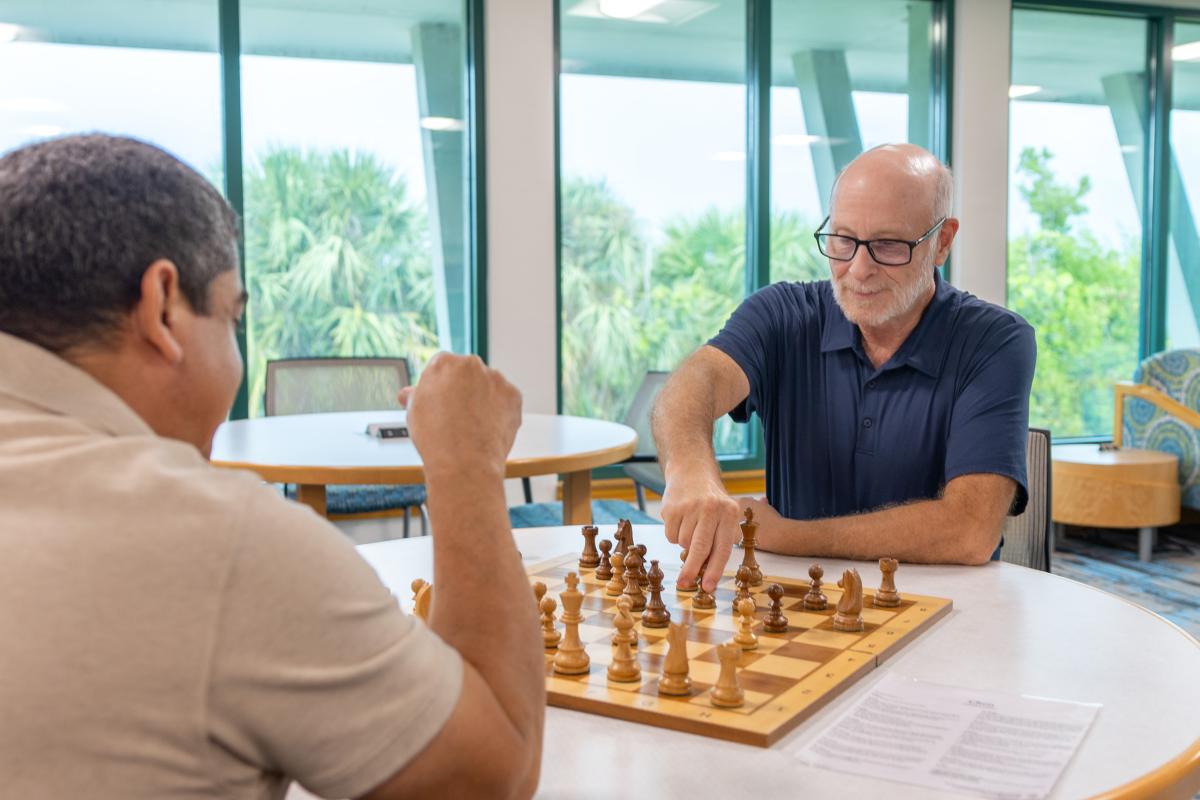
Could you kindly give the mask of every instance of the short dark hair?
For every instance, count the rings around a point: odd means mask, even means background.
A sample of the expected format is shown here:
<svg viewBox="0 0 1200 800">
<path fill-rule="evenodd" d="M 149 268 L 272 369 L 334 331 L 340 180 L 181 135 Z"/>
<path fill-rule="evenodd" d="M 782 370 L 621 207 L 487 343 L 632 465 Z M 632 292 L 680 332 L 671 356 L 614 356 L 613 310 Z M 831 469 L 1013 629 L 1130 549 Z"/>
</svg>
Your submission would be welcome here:
<svg viewBox="0 0 1200 800">
<path fill-rule="evenodd" d="M 98 134 L 65 136 L 19 148 L 0 158 L 0 330 L 57 353 L 88 343 L 105 343 L 141 297 L 140 282 L 147 268 L 157 259 L 168 259 L 177 266 L 181 292 L 196 313 L 208 314 L 209 285 L 214 278 L 237 265 L 237 215 L 205 177 L 162 149 L 136 139 Z"/>
</svg>

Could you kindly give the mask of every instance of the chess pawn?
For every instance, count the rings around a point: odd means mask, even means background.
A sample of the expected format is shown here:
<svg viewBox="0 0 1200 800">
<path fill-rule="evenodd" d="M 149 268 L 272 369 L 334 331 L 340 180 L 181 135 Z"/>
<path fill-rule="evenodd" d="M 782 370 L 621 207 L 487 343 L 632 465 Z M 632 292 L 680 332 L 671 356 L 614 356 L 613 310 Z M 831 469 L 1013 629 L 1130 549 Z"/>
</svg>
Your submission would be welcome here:
<svg viewBox="0 0 1200 800">
<path fill-rule="evenodd" d="M 738 707 L 744 704 L 744 693 L 737 680 L 737 664 L 742 656 L 742 647 L 734 642 L 727 642 L 717 647 L 718 656 L 720 661 L 720 672 L 716 683 L 712 689 L 710 699 L 714 706 L 729 708 Z"/>
<path fill-rule="evenodd" d="M 418 578 L 413 580 L 410 586 L 413 592 L 414 605 L 413 614 L 424 621 L 428 622 L 431 608 L 432 598 L 432 584 L 422 579 Z"/>
<path fill-rule="evenodd" d="M 652 560 L 648 576 L 649 587 L 651 595 L 641 618 L 643 627 L 652 628 L 666 628 L 671 618 L 670 613 L 662 599 L 663 581 L 665 576 L 659 565 L 658 560 Z"/>
<path fill-rule="evenodd" d="M 613 571 L 613 575 L 607 584 L 605 590 L 605 595 L 613 597 L 617 597 L 621 595 L 625 588 L 626 582 L 624 577 L 625 573 L 625 556 L 619 552 L 615 552 L 611 558 L 611 563 Z"/>
<path fill-rule="evenodd" d="M 787 633 L 789 622 L 782 612 L 782 599 L 785 593 L 784 587 L 777 583 L 773 583 L 767 587 L 767 594 L 771 601 L 770 607 L 767 615 L 764 619 L 763 626 L 765 631 L 771 633 Z"/>
<path fill-rule="evenodd" d="M 640 667 L 626 637 L 632 630 L 635 624 L 630 612 L 630 602 L 627 597 L 623 596 L 618 599 L 618 614 L 614 621 L 614 625 L 622 636 L 607 671 L 607 677 L 611 680 L 618 682 L 633 682 L 639 680 L 641 674 Z"/>
<path fill-rule="evenodd" d="M 749 590 L 750 580 L 752 573 L 748 566 L 743 565 L 738 568 L 735 578 L 735 583 L 737 590 L 731 606 L 732 613 L 736 616 L 738 613 L 738 605 L 742 599 L 753 599 Z"/>
<path fill-rule="evenodd" d="M 682 581 L 677 579 L 676 584 L 676 592 L 689 593 L 697 591 L 699 583 L 698 577 L 687 584 Z M 681 562 L 686 562 L 688 551 L 685 549 L 680 552 L 680 558 Z"/>
<path fill-rule="evenodd" d="M 758 525 L 754 520 L 753 508 L 747 507 L 744 511 L 744 520 L 740 525 L 743 537 L 742 543 L 744 551 L 742 565 L 750 568 L 750 575 L 749 586 L 760 586 L 763 581 L 763 576 L 756 559 L 756 536 Z"/>
<path fill-rule="evenodd" d="M 633 551 L 638 555 L 638 567 L 637 571 L 639 582 L 639 586 L 644 590 L 648 589 L 649 585 L 649 579 L 645 565 L 646 561 L 647 547 L 643 544 L 634 546 Z"/>
<path fill-rule="evenodd" d="M 838 581 L 838 586 L 842 588 L 842 596 L 837 605 L 836 611 L 832 622 L 834 630 L 844 632 L 856 632 L 864 630 L 863 619 L 861 615 L 863 598 L 861 578 L 855 569 L 849 569 L 844 571 L 842 579 Z"/>
<path fill-rule="evenodd" d="M 547 587 L 545 583 L 538 581 L 532 584 L 533 591 L 535 596 L 535 601 L 539 610 L 540 608 L 541 600 L 545 595 L 547 591 Z"/>
<path fill-rule="evenodd" d="M 596 538 L 598 534 L 598 528 L 592 525 L 583 526 L 581 533 L 585 540 L 584 547 L 579 562 L 579 568 L 584 569 L 594 568 L 599 565 L 600 561 L 599 555 L 596 549 Z"/>
<path fill-rule="evenodd" d="M 613 569 L 610 558 L 610 552 L 613 546 L 612 541 L 604 539 L 599 542 L 599 548 L 601 552 L 599 564 L 594 572 L 596 580 L 607 581 L 613 577 Z"/>
<path fill-rule="evenodd" d="M 823 572 L 823 568 L 818 564 L 814 564 L 810 566 L 808 573 L 811 579 L 810 589 L 803 599 L 803 605 L 806 610 L 823 610 L 827 608 L 827 598 L 821 591 Z"/>
<path fill-rule="evenodd" d="M 752 650 L 758 648 L 758 637 L 753 633 L 755 605 L 752 599 L 743 599 L 737 603 L 737 610 L 739 614 L 739 629 L 733 640 L 744 650 Z"/>
<path fill-rule="evenodd" d="M 555 628 L 555 611 L 557 604 L 553 597 L 545 596 L 540 602 L 544 647 L 548 649 L 556 647 L 561 639 L 561 633 Z"/>
<path fill-rule="evenodd" d="M 692 684 L 689 674 L 687 651 L 687 625 L 683 623 L 670 623 L 667 634 L 668 648 L 663 665 L 663 671 L 658 684 L 658 693 L 671 696 L 685 696 L 690 694 Z"/>
<path fill-rule="evenodd" d="M 873 601 L 874 607 L 893 608 L 900 606 L 900 597 L 895 587 L 894 575 L 898 567 L 898 561 L 893 558 L 880 558 L 879 565 L 882 575 L 882 581 L 881 586 L 875 593 Z"/>
<path fill-rule="evenodd" d="M 582 619 L 580 611 L 584 595 L 577 590 L 578 578 L 574 573 L 569 573 L 566 578 L 568 589 L 561 593 L 563 609 L 562 620 L 564 624 L 564 633 L 553 660 L 553 668 L 556 673 L 571 675 L 589 672 L 590 659 L 580 638 L 578 626 Z"/>
<path fill-rule="evenodd" d="M 692 604 L 693 609 L 708 610 L 716 609 L 716 601 L 714 595 L 704 590 L 703 585 L 699 576 L 703 575 L 706 566 L 702 566 L 699 572 L 696 591 Z"/>
<path fill-rule="evenodd" d="M 630 599 L 631 608 L 632 612 L 642 612 L 646 606 L 646 599 L 642 591 L 640 583 L 640 559 L 634 551 L 624 559 L 625 571 L 625 587 L 622 595 Z"/>
</svg>

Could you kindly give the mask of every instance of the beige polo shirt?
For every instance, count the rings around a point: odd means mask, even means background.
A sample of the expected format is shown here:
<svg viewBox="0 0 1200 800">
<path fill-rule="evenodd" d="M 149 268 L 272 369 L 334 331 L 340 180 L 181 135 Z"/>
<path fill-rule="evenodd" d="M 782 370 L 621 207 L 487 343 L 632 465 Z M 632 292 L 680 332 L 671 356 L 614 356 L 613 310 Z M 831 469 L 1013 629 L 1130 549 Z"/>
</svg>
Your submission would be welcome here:
<svg viewBox="0 0 1200 800">
<path fill-rule="evenodd" d="M 439 731 L 458 700 L 463 675 L 460 656 L 418 621 L 401 613 L 395 599 L 337 530 L 309 510 L 285 500 L 250 474 L 214 469 L 192 446 L 156 436 L 116 395 L 67 362 L 22 340 L 0 333 L 0 796 L 24 798 L 281 798 L 291 778 L 321 796 L 353 797 L 378 786 L 420 752 Z"/>
</svg>

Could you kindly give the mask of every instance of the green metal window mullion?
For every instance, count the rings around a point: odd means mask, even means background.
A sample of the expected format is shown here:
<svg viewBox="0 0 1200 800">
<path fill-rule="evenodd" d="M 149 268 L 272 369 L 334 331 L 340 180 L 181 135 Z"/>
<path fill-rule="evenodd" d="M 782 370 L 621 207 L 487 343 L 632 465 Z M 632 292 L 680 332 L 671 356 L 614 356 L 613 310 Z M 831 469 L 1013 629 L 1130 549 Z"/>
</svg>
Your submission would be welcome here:
<svg viewBox="0 0 1200 800">
<path fill-rule="evenodd" d="M 1145 240 L 1142 276 L 1141 301 L 1142 309 L 1139 340 L 1139 360 L 1166 348 L 1166 290 L 1169 266 L 1169 225 L 1171 158 L 1169 130 L 1173 71 L 1171 54 L 1174 35 L 1174 17 L 1168 12 L 1150 19 L 1147 68 L 1150 92 L 1149 118 L 1147 128 L 1146 168 L 1144 172 L 1148 177 L 1143 215 L 1143 235 Z"/>
<path fill-rule="evenodd" d="M 222 90 L 221 94 L 225 196 L 239 217 L 239 268 L 242 281 L 245 286 L 245 256 L 244 201 L 240 76 L 240 0 L 218 0 L 219 50 Z M 232 419 L 246 419 L 249 410 L 247 369 L 237 393 L 230 415 Z M 238 329 L 237 340 L 243 363 L 248 363 L 246 313 Z"/>
<path fill-rule="evenodd" d="M 952 133 L 954 46 L 954 24 L 955 0 L 936 0 L 932 29 L 930 33 L 934 66 L 932 78 L 935 84 L 933 95 L 935 105 L 932 111 L 934 119 L 931 128 L 935 133 L 933 141 L 935 148 L 941 148 L 937 154 L 946 165 L 953 166 Z"/>
<path fill-rule="evenodd" d="M 471 218 L 471 233 L 469 237 L 473 290 L 472 351 L 484 361 L 488 362 L 488 284 L 487 265 L 485 80 L 484 75 L 485 54 L 484 45 L 485 26 L 484 0 L 465 0 L 466 35 L 467 39 L 466 54 L 466 104 L 472 143 L 468 150 L 468 190 Z"/>
</svg>

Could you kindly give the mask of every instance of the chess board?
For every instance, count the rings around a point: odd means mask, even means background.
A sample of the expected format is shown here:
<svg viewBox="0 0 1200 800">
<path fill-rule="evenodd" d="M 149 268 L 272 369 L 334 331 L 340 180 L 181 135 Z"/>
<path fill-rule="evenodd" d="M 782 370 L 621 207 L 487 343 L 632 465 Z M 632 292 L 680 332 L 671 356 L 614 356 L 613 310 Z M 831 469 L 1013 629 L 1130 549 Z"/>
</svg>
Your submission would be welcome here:
<svg viewBox="0 0 1200 800">
<path fill-rule="evenodd" d="M 557 675 L 552 668 L 553 648 L 546 651 L 545 667 L 548 701 L 551 705 L 758 746 L 768 747 L 952 610 L 951 600 L 902 592 L 898 608 L 874 608 L 872 583 L 878 584 L 879 572 L 864 572 L 863 632 L 849 633 L 833 631 L 832 620 L 841 593 L 836 582 L 841 575 L 828 575 L 822 590 L 829 600 L 826 611 L 804 611 L 801 599 L 810 589 L 807 581 L 764 576 L 762 585 L 751 588 L 756 607 L 758 649 L 743 652 L 737 675 L 745 694 L 745 705 L 730 710 L 712 705 L 708 690 L 715 684 L 720 669 L 716 646 L 732 639 L 738 625 L 730 607 L 737 587 L 728 572 L 714 593 L 718 606 L 710 612 L 691 608 L 693 594 L 674 590 L 678 567 L 659 564 L 666 574 L 662 597 L 674 622 L 685 621 L 689 625 L 687 643 L 692 692 L 683 698 L 657 694 L 657 685 L 667 647 L 666 629 L 644 628 L 636 612 L 637 658 L 642 672 L 640 682 L 621 683 L 607 680 L 606 669 L 612 660 L 616 597 L 609 597 L 592 569 L 579 569 L 577 554 L 566 554 L 527 568 L 530 582 L 542 581 L 555 599 L 566 589 L 565 576 L 572 571 L 580 575 L 579 590 L 584 593 L 580 634 L 590 658 L 590 673 L 575 676 Z M 764 592 L 772 582 L 784 587 L 783 609 L 790 629 L 781 635 L 764 632 L 761 622 L 771 601 Z M 896 583 L 903 588 L 903 568 Z"/>
</svg>

